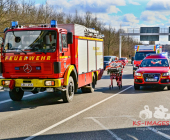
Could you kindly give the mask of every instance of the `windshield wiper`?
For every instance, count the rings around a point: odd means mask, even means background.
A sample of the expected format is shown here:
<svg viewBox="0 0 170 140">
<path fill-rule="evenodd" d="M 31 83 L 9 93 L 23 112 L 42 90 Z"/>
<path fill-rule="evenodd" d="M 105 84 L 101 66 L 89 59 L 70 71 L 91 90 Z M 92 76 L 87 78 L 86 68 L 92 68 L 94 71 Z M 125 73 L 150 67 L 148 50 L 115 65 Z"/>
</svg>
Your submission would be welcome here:
<svg viewBox="0 0 170 140">
<path fill-rule="evenodd" d="M 41 51 L 45 54 L 48 53 L 44 50 L 45 51 Z"/>
<path fill-rule="evenodd" d="M 21 49 L 17 49 L 19 50 L 26 54 L 28 54 L 26 52 Z"/>
<path fill-rule="evenodd" d="M 27 54 L 27 52 L 26 52 L 21 49 L 16 48 L 12 48 L 8 50 L 19 50 L 24 53 Z"/>
</svg>

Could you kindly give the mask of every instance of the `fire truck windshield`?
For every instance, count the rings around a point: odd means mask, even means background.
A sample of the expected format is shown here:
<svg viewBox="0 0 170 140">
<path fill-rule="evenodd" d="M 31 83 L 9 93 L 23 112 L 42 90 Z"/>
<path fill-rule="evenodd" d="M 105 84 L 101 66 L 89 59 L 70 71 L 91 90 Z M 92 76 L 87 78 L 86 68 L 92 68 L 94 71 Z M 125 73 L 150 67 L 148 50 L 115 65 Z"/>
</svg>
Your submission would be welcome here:
<svg viewBox="0 0 170 140">
<path fill-rule="evenodd" d="M 5 39 L 4 48 L 4 52 L 45 52 L 43 53 L 50 52 L 54 52 L 56 49 L 56 40 L 57 34 L 55 31 L 51 31 L 43 30 L 41 31 L 19 31 L 7 32 Z"/>
<path fill-rule="evenodd" d="M 136 52 L 135 56 L 135 60 L 143 60 L 146 56 L 148 54 L 156 54 L 156 52 Z"/>
</svg>

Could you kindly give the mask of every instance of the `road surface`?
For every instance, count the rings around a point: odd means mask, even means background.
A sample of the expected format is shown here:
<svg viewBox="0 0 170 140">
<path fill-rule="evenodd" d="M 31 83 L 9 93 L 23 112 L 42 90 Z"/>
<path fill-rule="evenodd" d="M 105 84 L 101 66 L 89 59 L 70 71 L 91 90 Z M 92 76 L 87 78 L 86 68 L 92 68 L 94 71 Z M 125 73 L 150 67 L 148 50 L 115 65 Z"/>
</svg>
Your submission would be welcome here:
<svg viewBox="0 0 170 140">
<path fill-rule="evenodd" d="M 120 91 L 114 82 L 113 90 L 109 90 L 110 79 L 106 72 L 104 74 L 102 80 L 98 81 L 96 88 L 94 93 L 82 93 L 80 89 L 75 95 L 73 102 L 69 103 L 63 103 L 60 97 L 60 93 L 46 93 L 32 94 L 26 91 L 25 96 L 21 102 L 14 102 L 10 100 L 8 92 L 0 91 L 0 139 L 25 139 L 27 140 L 32 139 L 47 140 L 45 139 L 62 140 L 133 140 L 159 140 L 170 139 L 170 129 L 169 125 L 170 117 L 170 111 L 162 113 L 162 118 L 155 117 L 155 107 L 159 108 L 161 104 L 164 108 L 170 109 L 170 93 L 165 87 L 164 91 L 161 91 L 156 88 L 146 87 L 139 90 L 135 91 L 133 86 L 132 65 L 129 65 L 124 68 L 123 83 L 123 87 Z M 144 107 L 149 107 L 144 112 Z M 156 124 L 160 126 L 155 126 Z"/>
</svg>

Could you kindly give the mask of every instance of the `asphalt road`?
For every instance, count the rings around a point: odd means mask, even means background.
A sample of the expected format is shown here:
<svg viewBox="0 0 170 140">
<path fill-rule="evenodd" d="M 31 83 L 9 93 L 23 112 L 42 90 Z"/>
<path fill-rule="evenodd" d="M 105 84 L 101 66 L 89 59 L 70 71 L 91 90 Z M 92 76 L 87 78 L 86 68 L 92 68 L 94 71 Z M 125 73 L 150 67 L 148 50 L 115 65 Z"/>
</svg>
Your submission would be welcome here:
<svg viewBox="0 0 170 140">
<path fill-rule="evenodd" d="M 164 112 L 165 108 L 170 109 L 170 92 L 165 88 L 163 92 L 155 88 L 149 87 L 141 88 L 141 90 L 135 91 L 133 86 L 132 65 L 125 66 L 123 78 L 123 87 L 120 91 L 114 82 L 113 90 L 109 90 L 110 79 L 109 75 L 104 74 L 102 80 L 98 81 L 96 88 L 94 93 L 83 94 L 80 89 L 75 95 L 73 102 L 69 103 L 62 103 L 59 93 L 41 93 L 34 95 L 28 92 L 24 94 L 26 95 L 21 102 L 14 102 L 9 99 L 8 92 L 0 91 L 0 139 L 35 139 L 44 140 L 48 139 L 59 140 L 127 140 L 159 140 L 170 139 L 170 129 L 169 125 L 170 117 L 170 111 Z M 164 113 L 157 111 L 158 116 L 154 115 L 157 108 L 162 104 Z M 149 109 L 147 107 L 145 111 L 141 112 L 147 104 Z"/>
</svg>

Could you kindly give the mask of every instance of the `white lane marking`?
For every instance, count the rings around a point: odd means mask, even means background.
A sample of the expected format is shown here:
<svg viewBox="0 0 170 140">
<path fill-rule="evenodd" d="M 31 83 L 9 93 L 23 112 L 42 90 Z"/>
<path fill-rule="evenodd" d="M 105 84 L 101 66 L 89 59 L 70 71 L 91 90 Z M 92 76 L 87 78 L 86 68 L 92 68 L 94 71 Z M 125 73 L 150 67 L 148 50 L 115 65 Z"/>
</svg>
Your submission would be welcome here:
<svg viewBox="0 0 170 140">
<path fill-rule="evenodd" d="M 0 105 L 1 104 L 12 101 L 11 99 L 7 99 L 9 100 L 0 101 Z M 22 97 L 27 97 L 35 95 L 33 94 L 29 94 L 24 96 Z"/>
<path fill-rule="evenodd" d="M 140 125 L 147 127 L 150 131 L 152 131 L 157 134 L 162 136 L 168 139 L 170 139 L 170 136 L 166 134 L 155 129 L 149 126 L 146 126 L 143 124 Z M 138 121 L 138 120 L 128 117 L 130 119 L 134 121 Z"/>
<path fill-rule="evenodd" d="M 75 114 L 74 114 L 71 116 L 57 123 L 56 123 L 45 129 L 40 131 L 41 132 L 36 133 L 29 137 L 28 137 L 25 139 L 23 140 L 30 140 L 38 136 L 39 135 L 40 135 L 50 130 L 63 123 L 81 114 L 85 112 L 98 105 L 108 100 L 121 93 L 131 88 L 132 87 L 134 86 L 130 86 L 125 89 L 111 96 L 96 103 L 80 111 Z"/>
<path fill-rule="evenodd" d="M 106 131 L 112 135 L 112 137 L 116 139 L 117 140 L 124 140 L 120 138 L 116 135 L 116 134 L 107 128 L 101 123 L 96 119 L 92 117 L 89 119 L 91 119 L 100 126 L 102 126 L 100 127 L 106 130 Z"/>
<path fill-rule="evenodd" d="M 114 118 L 127 118 L 131 117 L 131 118 L 135 116 L 126 115 L 122 115 L 120 116 L 113 116 L 99 117 L 87 117 L 84 119 L 89 119 L 93 118 L 97 119 L 101 119 Z"/>
</svg>

